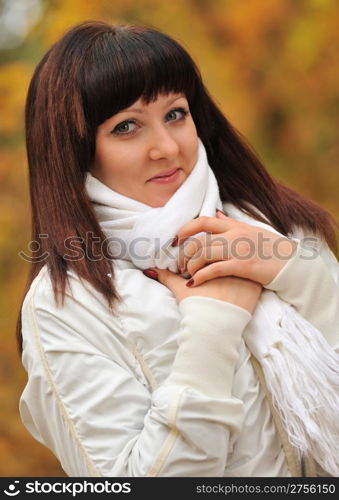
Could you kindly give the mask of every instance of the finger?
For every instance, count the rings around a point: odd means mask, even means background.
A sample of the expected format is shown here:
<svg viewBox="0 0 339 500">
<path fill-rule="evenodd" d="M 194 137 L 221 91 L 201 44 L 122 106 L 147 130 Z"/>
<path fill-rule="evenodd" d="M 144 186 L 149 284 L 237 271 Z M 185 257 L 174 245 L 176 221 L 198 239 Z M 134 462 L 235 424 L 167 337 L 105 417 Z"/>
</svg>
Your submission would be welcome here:
<svg viewBox="0 0 339 500">
<path fill-rule="evenodd" d="M 185 270 L 192 276 L 196 273 L 202 268 L 214 262 L 221 261 L 229 259 L 228 248 L 227 246 L 217 244 L 215 245 L 205 246 L 193 255 L 187 262 Z"/>
<path fill-rule="evenodd" d="M 243 267 L 239 266 L 239 262 L 232 260 L 228 260 L 226 261 L 219 261 L 206 266 L 195 273 L 189 281 L 194 283 L 190 286 L 194 287 L 212 279 L 217 278 L 229 276 L 235 276 L 243 278 L 248 278 L 244 274 Z"/>
<path fill-rule="evenodd" d="M 177 265 L 178 263 L 178 268 L 180 272 L 183 272 L 186 268 L 188 260 L 194 255 L 201 250 L 204 245 L 206 245 L 206 237 L 211 235 L 203 234 L 203 235 L 196 236 L 190 239 L 185 241 L 184 244 L 179 247 Z"/>
<path fill-rule="evenodd" d="M 178 260 L 178 267 L 181 272 L 185 272 L 187 269 L 188 263 L 192 258 L 195 259 L 199 258 L 199 256 L 207 254 L 207 256 L 209 251 L 208 249 L 212 246 L 220 246 L 224 248 L 224 258 L 229 258 L 228 249 L 230 246 L 228 238 L 225 235 L 225 233 L 221 233 L 214 235 L 209 233 L 199 236 L 195 236 L 191 239 L 185 241 L 184 244 L 179 247 Z M 221 253 L 222 251 L 220 248 L 219 250 Z"/>
<path fill-rule="evenodd" d="M 177 274 L 167 269 L 161 269 L 154 267 L 144 270 L 143 272 L 146 276 L 160 282 L 172 290 L 175 285 L 182 283 L 181 282 L 186 280 Z"/>
<path fill-rule="evenodd" d="M 220 219 L 227 219 L 228 217 L 225 213 L 219 210 L 217 210 L 216 213 L 216 217 Z"/>
<path fill-rule="evenodd" d="M 195 234 L 202 232 L 219 233 L 224 232 L 234 227 L 236 225 L 241 223 L 225 215 L 226 218 L 221 220 L 215 217 L 202 216 L 192 220 L 180 228 L 177 234 L 177 238 L 172 246 L 176 246 L 181 244 L 189 237 Z"/>
</svg>

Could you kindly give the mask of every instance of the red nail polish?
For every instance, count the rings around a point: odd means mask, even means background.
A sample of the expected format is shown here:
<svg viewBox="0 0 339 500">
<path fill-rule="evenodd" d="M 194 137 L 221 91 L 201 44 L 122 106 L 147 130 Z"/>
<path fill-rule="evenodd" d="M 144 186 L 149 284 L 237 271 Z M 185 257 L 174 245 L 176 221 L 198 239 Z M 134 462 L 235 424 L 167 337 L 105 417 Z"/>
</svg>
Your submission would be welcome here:
<svg viewBox="0 0 339 500">
<path fill-rule="evenodd" d="M 143 270 L 143 274 L 150 278 L 155 279 L 157 280 L 158 278 L 158 274 L 155 270 L 151 269 L 145 269 L 147 270 Z"/>
<path fill-rule="evenodd" d="M 177 245 L 178 241 L 178 236 L 175 236 L 175 237 L 172 242 L 171 245 L 173 247 L 175 247 Z"/>
<path fill-rule="evenodd" d="M 190 279 L 186 284 L 187 287 L 192 287 L 194 283 L 194 280 L 192 279 Z"/>
</svg>

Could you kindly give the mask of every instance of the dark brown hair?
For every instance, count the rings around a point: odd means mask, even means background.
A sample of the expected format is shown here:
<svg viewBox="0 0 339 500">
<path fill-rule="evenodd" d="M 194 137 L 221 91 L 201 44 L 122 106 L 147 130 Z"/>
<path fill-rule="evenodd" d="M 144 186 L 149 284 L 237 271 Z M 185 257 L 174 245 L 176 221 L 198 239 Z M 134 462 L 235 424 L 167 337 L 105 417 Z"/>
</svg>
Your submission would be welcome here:
<svg viewBox="0 0 339 500">
<path fill-rule="evenodd" d="M 25 293 L 44 264 L 48 265 L 56 301 L 60 291 L 63 300 L 67 278 L 67 269 L 71 267 L 80 278 L 86 280 L 104 296 L 111 308 L 120 297 L 109 274 L 114 278 L 113 261 L 107 258 L 91 259 L 89 253 L 108 252 L 106 239 L 95 216 L 85 191 L 85 176 L 95 152 L 95 136 L 98 125 L 119 111 L 129 106 L 141 97 L 148 103 L 156 99 L 158 93 L 183 92 L 187 99 L 198 134 L 205 146 L 209 162 L 219 184 L 221 199 L 232 203 L 258 220 L 262 220 L 249 204 L 259 209 L 271 222 L 273 227 L 285 235 L 291 234 L 294 224 L 324 238 L 332 249 L 336 249 L 333 217 L 325 210 L 271 177 L 246 141 L 232 126 L 218 108 L 204 86 L 198 68 L 183 47 L 170 37 L 150 27 L 130 25 L 113 26 L 103 22 L 86 22 L 72 28 L 47 52 L 37 67 L 31 80 L 26 103 L 26 142 L 28 158 L 32 215 L 32 240 L 40 244 L 31 266 Z M 74 237 L 84 251 L 84 258 L 65 262 L 65 240 Z M 20 353 L 22 346 L 20 313 L 18 320 L 17 334 Z M 89 234 L 93 235 L 93 241 L 84 249 Z"/>
</svg>

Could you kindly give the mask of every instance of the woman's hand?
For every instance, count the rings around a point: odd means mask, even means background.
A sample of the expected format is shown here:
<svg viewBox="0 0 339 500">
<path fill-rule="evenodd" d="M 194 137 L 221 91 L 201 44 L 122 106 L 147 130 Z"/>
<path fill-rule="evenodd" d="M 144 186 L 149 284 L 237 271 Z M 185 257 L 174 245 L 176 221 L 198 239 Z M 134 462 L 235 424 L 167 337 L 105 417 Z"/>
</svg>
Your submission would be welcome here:
<svg viewBox="0 0 339 500">
<path fill-rule="evenodd" d="M 235 276 L 248 279 L 259 283 L 264 286 L 270 283 L 293 255 L 297 246 L 296 242 L 287 238 L 260 227 L 237 221 L 218 211 L 216 217 L 199 217 L 184 225 L 177 234 L 178 238 L 173 246 L 182 245 L 179 251 L 178 265 L 181 273 L 188 272 L 192 277 L 188 286 L 195 286 L 218 277 Z M 187 238 L 201 232 L 207 232 L 208 234 L 198 236 L 186 242 Z"/>
<path fill-rule="evenodd" d="M 152 268 L 153 269 L 143 271 L 145 275 L 158 281 L 172 291 L 178 303 L 186 297 L 197 296 L 209 297 L 231 303 L 247 310 L 252 314 L 260 297 L 262 290 L 262 286 L 258 283 L 246 279 L 230 276 L 211 279 L 200 285 L 193 288 L 186 287 L 187 280 L 175 273 L 166 269 L 162 269 Z"/>
</svg>

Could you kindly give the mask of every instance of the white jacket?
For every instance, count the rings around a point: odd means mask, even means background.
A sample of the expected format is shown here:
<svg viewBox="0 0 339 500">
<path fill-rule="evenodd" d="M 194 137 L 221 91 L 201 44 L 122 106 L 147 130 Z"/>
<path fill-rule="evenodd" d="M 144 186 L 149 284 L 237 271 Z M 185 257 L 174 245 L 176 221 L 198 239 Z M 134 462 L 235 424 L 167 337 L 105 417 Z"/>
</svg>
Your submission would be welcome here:
<svg viewBox="0 0 339 500">
<path fill-rule="evenodd" d="M 58 458 L 65 473 L 70 476 L 242 476 L 249 477 L 290 475 L 281 444 L 268 404 L 250 361 L 250 354 L 241 336 L 252 316 L 248 311 L 232 304 L 205 297 L 187 297 L 178 305 L 172 292 L 160 283 L 148 278 L 129 261 L 115 261 L 116 288 L 123 299 L 115 314 L 111 314 L 103 298 L 89 284 L 81 282 L 73 272 L 69 272 L 70 284 L 63 307 L 55 306 L 49 275 L 45 266 L 33 282 L 23 304 L 23 363 L 28 373 L 28 381 L 20 400 L 20 412 L 23 423 L 34 437 L 50 449 Z M 334 349 L 339 347 L 339 265 L 332 253 L 324 243 L 320 254 L 315 260 L 300 260 L 300 249 L 266 288 L 276 291 L 282 299 L 294 305 L 304 317 L 320 330 Z"/>
</svg>

